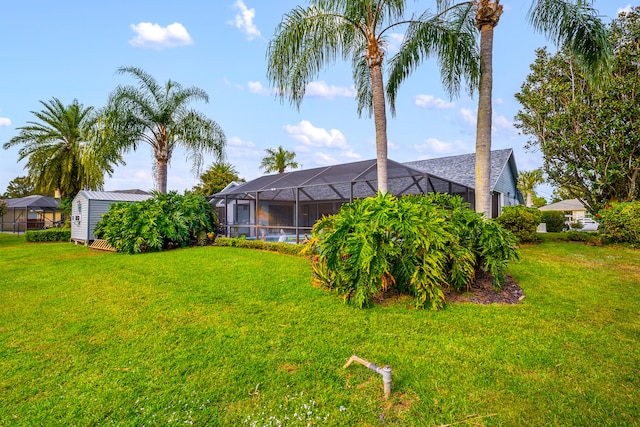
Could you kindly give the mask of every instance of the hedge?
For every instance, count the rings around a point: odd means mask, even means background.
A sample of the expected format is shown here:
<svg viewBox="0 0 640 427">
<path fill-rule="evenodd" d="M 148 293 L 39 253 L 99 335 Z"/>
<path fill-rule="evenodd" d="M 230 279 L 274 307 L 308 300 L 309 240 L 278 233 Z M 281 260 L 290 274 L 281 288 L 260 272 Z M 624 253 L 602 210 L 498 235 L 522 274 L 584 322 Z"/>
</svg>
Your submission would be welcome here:
<svg viewBox="0 0 640 427">
<path fill-rule="evenodd" d="M 70 241 L 71 237 L 71 232 L 70 228 L 50 228 L 52 229 L 40 230 L 30 230 L 25 233 L 26 241 L 29 242 L 55 242 Z"/>
</svg>

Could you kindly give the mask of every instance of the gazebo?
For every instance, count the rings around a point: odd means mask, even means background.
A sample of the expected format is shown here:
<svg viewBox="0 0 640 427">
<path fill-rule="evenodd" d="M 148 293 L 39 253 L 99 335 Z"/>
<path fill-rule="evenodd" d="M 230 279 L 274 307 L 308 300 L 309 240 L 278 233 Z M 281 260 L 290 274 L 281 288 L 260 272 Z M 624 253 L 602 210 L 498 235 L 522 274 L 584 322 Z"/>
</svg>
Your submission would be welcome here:
<svg viewBox="0 0 640 427">
<path fill-rule="evenodd" d="M 323 216 L 336 213 L 342 204 L 361 198 L 372 196 L 377 193 L 377 163 L 376 159 L 262 176 L 251 181 L 230 187 L 212 196 L 211 202 L 217 206 L 219 220 L 225 235 L 231 237 L 244 236 L 248 239 L 260 239 L 270 241 L 300 242 L 309 234 L 314 223 Z M 472 188 L 420 171 L 389 159 L 387 163 L 388 183 L 388 191 L 397 196 L 409 194 L 446 193 L 459 195 L 473 206 L 474 202 L 474 192 Z"/>
<path fill-rule="evenodd" d="M 52 197 L 37 195 L 32 195 L 27 197 L 12 199 L 4 199 L 7 209 L 5 213 L 0 219 L 0 231 L 18 233 L 28 230 L 48 228 L 53 227 L 59 224 L 63 221 L 63 216 L 59 200 Z"/>
</svg>

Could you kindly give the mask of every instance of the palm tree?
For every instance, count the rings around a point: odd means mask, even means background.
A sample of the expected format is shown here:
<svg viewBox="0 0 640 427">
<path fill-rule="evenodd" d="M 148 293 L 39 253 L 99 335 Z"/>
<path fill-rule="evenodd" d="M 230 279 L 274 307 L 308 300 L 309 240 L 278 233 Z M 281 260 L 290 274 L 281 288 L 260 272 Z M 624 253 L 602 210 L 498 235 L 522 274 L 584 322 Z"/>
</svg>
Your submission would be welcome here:
<svg viewBox="0 0 640 427">
<path fill-rule="evenodd" d="M 541 169 L 537 169 L 529 171 L 520 171 L 517 181 L 517 188 L 525 195 L 526 199 L 526 207 L 533 207 L 533 197 L 535 194 L 535 187 L 540 184 L 544 183 L 543 173 Z"/>
<path fill-rule="evenodd" d="M 285 169 L 290 168 L 295 169 L 299 167 L 298 163 L 294 161 L 296 153 L 285 150 L 281 145 L 276 149 L 265 149 L 266 155 L 262 160 L 260 167 L 262 169 L 267 173 L 273 172 L 284 173 Z"/>
<path fill-rule="evenodd" d="M 208 101 L 208 94 L 198 87 L 183 88 L 179 83 L 169 80 L 162 86 L 149 74 L 137 67 L 121 67 L 116 71 L 120 74 L 129 74 L 138 80 L 138 86 L 119 86 L 112 92 L 104 118 L 111 143 L 121 151 L 136 150 L 139 143 L 147 143 L 152 149 L 156 163 L 154 170 L 157 174 L 157 191 L 162 194 L 167 193 L 167 169 L 175 147 L 180 146 L 187 150 L 187 158 L 193 162 L 193 171 L 198 174 L 202 166 L 204 153 L 212 153 L 218 160 L 223 160 L 226 137 L 221 127 L 214 121 L 194 110 L 186 108 L 189 102 L 199 100 Z"/>
<path fill-rule="evenodd" d="M 114 165 L 125 164 L 118 153 L 104 151 L 105 147 L 101 142 L 97 132 L 98 115 L 92 107 L 85 107 L 76 100 L 66 106 L 58 99 L 54 97 L 50 102 L 39 101 L 45 108 L 41 111 L 31 111 L 38 121 L 29 121 L 27 126 L 18 128 L 19 134 L 3 145 L 5 149 L 18 145 L 23 145 L 19 152 L 19 161 L 27 159 L 26 167 L 30 181 L 34 183 L 36 191 L 44 193 L 58 193 L 60 197 L 72 196 L 82 189 L 102 189 L 104 182 L 104 174 L 112 175 Z"/>
<path fill-rule="evenodd" d="M 197 185 L 192 189 L 193 193 L 205 196 L 209 196 L 217 193 L 221 191 L 230 183 L 234 181 L 243 182 L 245 181 L 237 175 L 238 173 L 232 164 L 222 161 L 216 162 L 200 176 L 201 183 Z"/>
<path fill-rule="evenodd" d="M 374 117 L 376 142 L 378 190 L 387 193 L 387 150 L 386 107 L 382 70 L 391 30 L 403 25 L 419 36 L 414 39 L 424 57 L 435 55 L 444 70 L 453 69 L 458 73 L 442 73 L 445 87 L 454 89 L 463 73 L 472 83 L 477 72 L 474 36 L 464 32 L 468 27 L 456 27 L 444 20 L 442 15 L 433 15 L 427 12 L 417 17 L 404 19 L 405 0 L 311 0 L 311 5 L 305 8 L 299 6 L 286 15 L 276 29 L 276 36 L 268 45 L 268 77 L 282 99 L 287 99 L 298 108 L 304 96 L 306 87 L 319 73 L 323 67 L 335 62 L 338 57 L 351 62 L 357 97 L 359 116 L 365 111 Z M 389 103 L 393 109 L 393 100 Z"/>
<path fill-rule="evenodd" d="M 480 68 L 481 72 L 479 90 L 476 138 L 476 171 L 475 198 L 476 210 L 490 217 L 491 196 L 490 192 L 492 105 L 492 96 L 493 76 L 492 69 L 494 28 L 498 25 L 503 9 L 500 0 L 472 0 L 468 1 L 446 0 L 437 0 L 442 9 L 449 11 L 457 9 L 460 16 L 466 15 L 468 20 L 473 20 L 480 34 Z M 597 12 L 591 5 L 592 1 L 588 0 L 532 0 L 529 16 L 530 22 L 536 31 L 543 33 L 555 41 L 558 46 L 568 47 L 575 56 L 580 59 L 586 71 L 592 76 L 597 77 L 607 65 L 610 49 L 605 26 L 599 18 Z"/>
</svg>

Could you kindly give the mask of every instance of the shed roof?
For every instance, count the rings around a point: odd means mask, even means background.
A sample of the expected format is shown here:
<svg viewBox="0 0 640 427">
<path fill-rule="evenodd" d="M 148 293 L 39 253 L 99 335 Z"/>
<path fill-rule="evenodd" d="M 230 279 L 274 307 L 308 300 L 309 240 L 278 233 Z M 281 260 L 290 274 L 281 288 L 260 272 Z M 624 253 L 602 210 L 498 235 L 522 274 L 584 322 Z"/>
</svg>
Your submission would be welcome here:
<svg viewBox="0 0 640 427">
<path fill-rule="evenodd" d="M 546 211 L 585 211 L 586 209 L 585 205 L 578 199 L 567 199 L 554 203 L 539 208 L 539 210 Z"/>
<path fill-rule="evenodd" d="M 475 153 L 468 154 L 414 161 L 405 163 L 404 164 L 416 169 L 460 184 L 471 188 L 475 188 Z M 509 149 L 495 150 L 491 151 L 491 166 L 490 189 L 493 190 L 500 176 L 506 167 L 511 167 L 513 170 L 513 175 L 517 177 L 518 173 L 513 156 L 513 151 L 510 147 Z"/>
<path fill-rule="evenodd" d="M 54 209 L 58 208 L 60 204 L 59 200 L 52 197 L 45 196 L 39 195 L 31 195 L 22 198 L 8 199 L 4 200 L 8 208 L 18 208 L 41 209 Z"/>
<path fill-rule="evenodd" d="M 145 194 L 141 194 L 129 192 L 99 191 L 93 191 L 81 190 L 76 197 L 82 197 L 91 200 L 111 201 L 116 202 L 122 201 L 127 202 L 137 202 L 146 200 L 152 197 L 152 195 L 147 193 Z"/>
</svg>

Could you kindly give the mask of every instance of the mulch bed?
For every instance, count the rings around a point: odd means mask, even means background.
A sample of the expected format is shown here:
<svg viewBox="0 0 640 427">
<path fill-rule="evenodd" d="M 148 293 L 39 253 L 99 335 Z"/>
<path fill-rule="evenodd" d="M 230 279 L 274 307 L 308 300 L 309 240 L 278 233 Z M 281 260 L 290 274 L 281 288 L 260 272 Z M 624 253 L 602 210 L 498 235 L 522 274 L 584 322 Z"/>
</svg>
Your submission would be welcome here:
<svg viewBox="0 0 640 427">
<path fill-rule="evenodd" d="M 513 278 L 507 275 L 501 290 L 496 293 L 493 286 L 493 278 L 491 274 L 486 272 L 480 271 L 471 287 L 471 289 L 462 293 L 447 289 L 444 290 L 446 303 L 460 303 L 467 302 L 481 304 L 519 304 L 525 297 L 524 292 Z"/>
</svg>

